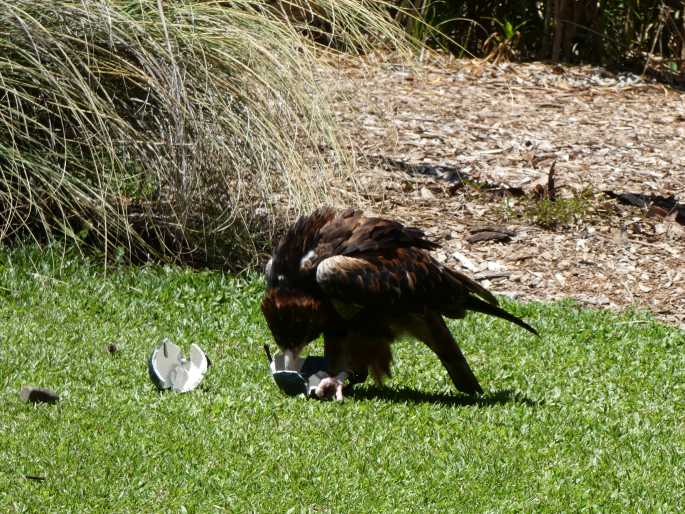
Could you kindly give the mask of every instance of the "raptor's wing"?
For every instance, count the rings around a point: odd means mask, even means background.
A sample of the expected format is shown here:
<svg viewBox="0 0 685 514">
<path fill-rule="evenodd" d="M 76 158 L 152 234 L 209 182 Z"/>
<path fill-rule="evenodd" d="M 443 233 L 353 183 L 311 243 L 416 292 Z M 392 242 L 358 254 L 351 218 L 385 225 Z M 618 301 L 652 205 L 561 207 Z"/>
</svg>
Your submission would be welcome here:
<svg viewBox="0 0 685 514">
<path fill-rule="evenodd" d="M 391 309 L 396 312 L 424 312 L 426 308 L 451 318 L 462 318 L 466 311 L 475 311 L 502 318 L 538 335 L 537 331 L 518 317 L 498 307 L 497 300 L 492 294 L 470 278 L 437 262 L 424 250 L 413 248 L 399 248 L 394 251 L 378 254 L 349 256 L 341 255 L 330 257 L 322 261 L 316 269 L 316 280 L 320 288 L 329 296 L 339 313 L 344 317 L 349 308 L 357 309 L 367 306 Z"/>
<path fill-rule="evenodd" d="M 338 302 L 364 306 L 403 308 L 409 311 L 422 311 L 426 306 L 452 317 L 461 317 L 470 297 L 475 295 L 488 304 L 496 306 L 497 302 L 493 295 L 471 279 L 437 262 L 424 250 L 411 247 L 391 250 L 380 253 L 360 253 L 352 255 L 335 255 L 320 262 L 316 270 L 316 280 L 323 292 L 333 300 Z"/>
</svg>

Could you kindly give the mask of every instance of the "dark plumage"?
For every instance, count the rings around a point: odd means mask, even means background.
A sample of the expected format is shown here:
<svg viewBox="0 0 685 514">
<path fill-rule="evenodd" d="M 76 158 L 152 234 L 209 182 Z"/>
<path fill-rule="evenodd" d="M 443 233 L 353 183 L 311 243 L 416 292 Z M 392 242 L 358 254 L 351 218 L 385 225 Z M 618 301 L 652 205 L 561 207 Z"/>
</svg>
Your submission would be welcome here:
<svg viewBox="0 0 685 514">
<path fill-rule="evenodd" d="M 437 262 L 429 252 L 439 246 L 427 239 L 422 231 L 391 220 L 364 216 L 360 211 L 349 209 L 341 212 L 325 207 L 296 221 L 276 247 L 266 269 L 267 291 L 262 302 L 262 310 L 275 340 L 281 349 L 296 355 L 305 345 L 323 334 L 325 351 L 331 366 L 330 373 L 353 372 L 365 376 L 369 369 L 378 381 L 390 373 L 391 354 L 390 343 L 406 332 L 427 344 L 440 359 L 457 388 L 467 394 L 482 393 L 482 389 L 442 318 L 463 318 L 467 310 L 476 311 L 506 319 L 535 334 L 535 330 L 521 320 L 498 307 L 495 297 L 472 279 Z M 341 398 L 343 374 L 323 386 L 321 394 L 327 393 L 326 388 L 334 387 Z"/>
</svg>

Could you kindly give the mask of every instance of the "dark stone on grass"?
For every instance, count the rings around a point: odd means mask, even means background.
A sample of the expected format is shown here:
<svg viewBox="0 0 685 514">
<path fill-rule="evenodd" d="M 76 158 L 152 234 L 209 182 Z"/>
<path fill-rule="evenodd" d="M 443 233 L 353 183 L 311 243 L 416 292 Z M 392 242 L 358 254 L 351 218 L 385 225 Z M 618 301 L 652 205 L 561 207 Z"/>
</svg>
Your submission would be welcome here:
<svg viewBox="0 0 685 514">
<path fill-rule="evenodd" d="M 32 480 L 36 482 L 41 482 L 46 479 L 45 478 L 37 475 L 24 475 L 24 478 L 27 480 Z"/>
<path fill-rule="evenodd" d="M 37 481 L 45 481 L 46 479 L 46 477 L 39 476 L 33 475 L 24 475 L 24 478 L 28 480 Z"/>
<path fill-rule="evenodd" d="M 52 404 L 59 401 L 59 396 L 54 392 L 46 388 L 40 388 L 29 386 L 23 386 L 20 392 L 20 396 L 23 401 L 33 403 L 45 403 Z"/>
</svg>

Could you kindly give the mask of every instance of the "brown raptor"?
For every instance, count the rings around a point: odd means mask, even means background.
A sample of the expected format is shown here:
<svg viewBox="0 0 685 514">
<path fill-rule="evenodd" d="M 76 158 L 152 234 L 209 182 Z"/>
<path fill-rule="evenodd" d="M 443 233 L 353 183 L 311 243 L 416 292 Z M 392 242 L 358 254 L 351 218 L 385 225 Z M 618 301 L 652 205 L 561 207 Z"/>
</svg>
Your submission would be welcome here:
<svg viewBox="0 0 685 514">
<path fill-rule="evenodd" d="M 276 247 L 266 269 L 267 288 L 261 307 L 275 341 L 288 358 L 296 357 L 305 345 L 323 334 L 325 354 L 329 360 L 331 378 L 323 380 L 316 394 L 323 396 L 334 392 L 337 399 L 342 399 L 342 387 L 347 374 L 352 372 L 365 377 L 369 370 L 378 381 L 390 373 L 391 343 L 401 335 L 408 334 L 424 342 L 440 359 L 457 389 L 469 395 L 482 393 L 482 389 L 442 317 L 462 319 L 467 311 L 475 311 L 503 318 L 535 334 L 535 330 L 522 320 L 498 307 L 496 298 L 474 280 L 436 261 L 429 253 L 439 245 L 428 240 L 422 231 L 388 219 L 364 216 L 361 211 L 350 209 L 340 211 L 324 206 L 295 222 Z"/>
</svg>

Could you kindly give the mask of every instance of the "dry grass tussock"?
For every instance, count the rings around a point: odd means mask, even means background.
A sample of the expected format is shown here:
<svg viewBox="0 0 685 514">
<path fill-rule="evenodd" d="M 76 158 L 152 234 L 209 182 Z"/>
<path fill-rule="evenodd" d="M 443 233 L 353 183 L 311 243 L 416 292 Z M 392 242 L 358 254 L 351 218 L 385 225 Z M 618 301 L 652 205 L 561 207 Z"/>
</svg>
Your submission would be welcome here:
<svg viewBox="0 0 685 514">
<path fill-rule="evenodd" d="M 337 140 L 335 126 L 313 76 L 313 61 L 322 41 L 311 37 L 313 28 L 330 33 L 325 45 L 337 41 L 347 48 L 363 49 L 374 38 L 395 39 L 398 33 L 378 9 L 357 1 L 286 2 L 237 0 L 231 2 L 136 0 L 36 2 L 32 0 L 0 1 L 0 241 L 30 234 L 39 241 L 65 235 L 81 244 L 103 249 L 105 254 L 141 258 L 165 256 L 185 261 L 236 268 L 252 263 L 282 223 L 325 199 L 336 202 L 331 185 L 349 174 L 350 164 Z M 287 7 L 316 5 L 316 21 L 290 15 Z"/>
</svg>

